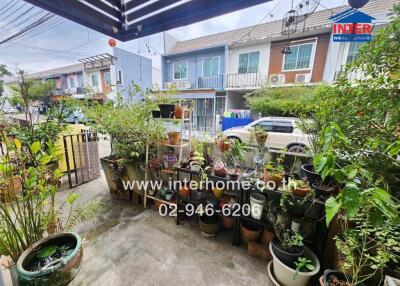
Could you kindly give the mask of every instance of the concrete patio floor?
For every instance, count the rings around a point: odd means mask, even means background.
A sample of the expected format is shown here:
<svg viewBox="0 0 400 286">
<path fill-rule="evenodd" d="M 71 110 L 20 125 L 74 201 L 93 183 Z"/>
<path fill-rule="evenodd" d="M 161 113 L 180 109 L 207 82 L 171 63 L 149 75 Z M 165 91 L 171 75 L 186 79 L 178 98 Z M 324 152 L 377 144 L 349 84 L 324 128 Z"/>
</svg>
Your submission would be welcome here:
<svg viewBox="0 0 400 286">
<path fill-rule="evenodd" d="M 206 238 L 201 235 L 195 219 L 189 220 L 177 226 L 172 218 L 161 217 L 155 209 L 144 209 L 113 197 L 109 192 L 104 176 L 98 179 L 76 188 L 76 192 L 80 193 L 79 203 L 92 199 L 101 200 L 105 205 L 94 221 L 87 222 L 76 229 L 84 238 L 84 258 L 83 265 L 78 275 L 70 285 L 74 286 L 81 285 L 109 286 L 130 285 L 177 285 L 181 286 L 188 285 L 271 285 L 266 273 L 266 267 L 267 263 L 257 258 L 250 257 L 244 247 L 236 247 L 231 245 L 231 233 L 220 232 L 216 238 Z M 58 193 L 59 198 L 65 197 L 70 190 L 65 190 Z"/>
</svg>

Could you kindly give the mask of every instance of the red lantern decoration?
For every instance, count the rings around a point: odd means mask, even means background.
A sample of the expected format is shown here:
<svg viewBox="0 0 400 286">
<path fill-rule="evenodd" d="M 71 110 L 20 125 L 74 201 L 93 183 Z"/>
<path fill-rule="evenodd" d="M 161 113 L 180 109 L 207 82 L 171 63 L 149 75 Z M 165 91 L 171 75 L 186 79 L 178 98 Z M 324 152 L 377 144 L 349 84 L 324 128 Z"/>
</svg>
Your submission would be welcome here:
<svg viewBox="0 0 400 286">
<path fill-rule="evenodd" d="M 109 39 L 108 43 L 111 48 L 112 46 L 112 48 L 116 46 L 117 44 L 116 40 L 111 38 L 112 39 Z"/>
</svg>

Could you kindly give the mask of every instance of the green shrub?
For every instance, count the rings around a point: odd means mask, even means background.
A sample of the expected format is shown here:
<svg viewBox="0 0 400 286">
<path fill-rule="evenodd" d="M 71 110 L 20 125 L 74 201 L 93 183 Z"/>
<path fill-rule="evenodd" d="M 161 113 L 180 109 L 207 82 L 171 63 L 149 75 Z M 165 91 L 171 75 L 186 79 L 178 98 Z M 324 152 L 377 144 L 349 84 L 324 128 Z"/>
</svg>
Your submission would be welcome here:
<svg viewBox="0 0 400 286">
<path fill-rule="evenodd" d="M 248 105 L 253 112 L 261 113 L 262 116 L 297 116 L 310 114 L 313 109 L 313 104 L 312 102 L 316 94 L 318 88 L 314 86 L 294 86 L 292 87 L 264 87 L 250 94 L 246 94 L 246 100 Z"/>
</svg>

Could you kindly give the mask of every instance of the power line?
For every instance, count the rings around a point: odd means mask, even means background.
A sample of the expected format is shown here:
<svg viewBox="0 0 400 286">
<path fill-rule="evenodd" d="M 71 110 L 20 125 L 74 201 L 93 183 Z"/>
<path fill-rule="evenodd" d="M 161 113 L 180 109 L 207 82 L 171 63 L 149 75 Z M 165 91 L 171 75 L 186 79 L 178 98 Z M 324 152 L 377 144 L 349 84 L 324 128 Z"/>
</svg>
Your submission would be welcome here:
<svg viewBox="0 0 400 286">
<path fill-rule="evenodd" d="M 12 0 L 9 2 L 0 9 L 0 13 L 1 12 L 5 11 L 3 10 L 6 9 L 6 7 L 7 7 L 15 1 L 13 0 Z"/>
<path fill-rule="evenodd" d="M 11 12 L 10 14 L 6 16 L 2 19 L 0 19 L 0 22 L 2 22 L 9 18 L 10 17 L 14 15 L 16 15 L 14 14 L 23 8 L 23 7 L 27 6 L 27 3 L 22 4 L 20 7 L 19 7 L 16 9 L 12 11 Z M 17 4 L 18 4 L 18 2 L 16 3 L 9 8 L 4 12 L 3 13 L 3 14 L 10 10 L 12 8 Z M 32 6 L 30 9 L 34 8 L 36 6 Z"/>
</svg>

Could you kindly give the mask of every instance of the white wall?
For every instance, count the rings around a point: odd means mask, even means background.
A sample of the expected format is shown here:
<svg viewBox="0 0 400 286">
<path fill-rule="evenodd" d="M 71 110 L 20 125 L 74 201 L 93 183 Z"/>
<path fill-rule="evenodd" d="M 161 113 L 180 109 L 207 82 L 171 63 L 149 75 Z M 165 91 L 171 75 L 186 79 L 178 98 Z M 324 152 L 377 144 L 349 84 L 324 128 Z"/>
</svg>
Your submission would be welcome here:
<svg viewBox="0 0 400 286">
<path fill-rule="evenodd" d="M 161 70 L 153 66 L 152 69 L 152 83 L 153 85 L 157 85 L 161 87 L 162 87 L 161 80 Z"/>
<path fill-rule="evenodd" d="M 244 46 L 238 46 L 234 47 L 228 51 L 227 74 L 238 74 L 239 60 L 239 55 L 245 53 L 251 52 L 255 52 L 260 51 L 259 64 L 259 72 L 262 76 L 267 77 L 269 65 L 271 44 L 270 42 L 264 42 L 262 43 L 252 44 Z"/>
</svg>

